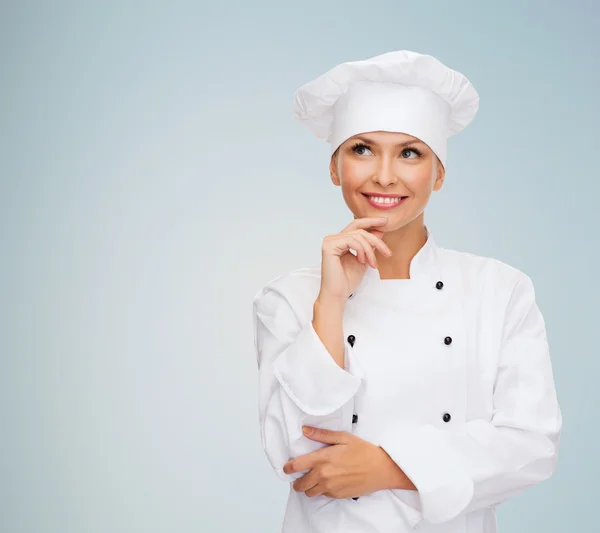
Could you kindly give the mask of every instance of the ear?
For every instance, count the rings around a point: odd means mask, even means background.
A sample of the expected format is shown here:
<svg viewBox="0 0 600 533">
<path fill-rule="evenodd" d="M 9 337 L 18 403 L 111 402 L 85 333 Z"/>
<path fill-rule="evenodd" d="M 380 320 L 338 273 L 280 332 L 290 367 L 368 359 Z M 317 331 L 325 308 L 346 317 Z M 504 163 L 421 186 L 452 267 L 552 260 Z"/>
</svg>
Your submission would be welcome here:
<svg viewBox="0 0 600 533">
<path fill-rule="evenodd" d="M 332 181 L 334 185 L 339 186 L 341 182 L 340 181 L 338 173 L 337 164 L 338 163 L 337 159 L 338 155 L 337 150 L 332 156 L 331 158 L 329 168 L 330 166 L 330 176 Z"/>
<path fill-rule="evenodd" d="M 435 191 L 439 191 L 442 187 L 445 176 L 445 168 L 436 155 L 436 178 L 433 189 Z"/>
</svg>

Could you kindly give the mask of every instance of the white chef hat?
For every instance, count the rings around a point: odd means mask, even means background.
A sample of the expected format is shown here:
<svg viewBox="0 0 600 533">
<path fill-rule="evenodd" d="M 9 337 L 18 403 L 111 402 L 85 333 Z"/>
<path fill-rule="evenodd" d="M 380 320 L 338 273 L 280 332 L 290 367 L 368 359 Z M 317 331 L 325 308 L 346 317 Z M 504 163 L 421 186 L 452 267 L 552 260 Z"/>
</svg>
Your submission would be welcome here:
<svg viewBox="0 0 600 533">
<path fill-rule="evenodd" d="M 294 97 L 293 116 L 308 126 L 317 138 L 329 142 L 332 154 L 345 140 L 359 133 L 382 130 L 404 133 L 418 138 L 427 144 L 445 166 L 447 138 L 459 132 L 473 120 L 479 107 L 479 96 L 473 86 L 463 74 L 449 68 L 434 57 L 406 50 L 400 50 L 382 54 L 369 59 L 342 63 L 296 90 Z"/>
</svg>

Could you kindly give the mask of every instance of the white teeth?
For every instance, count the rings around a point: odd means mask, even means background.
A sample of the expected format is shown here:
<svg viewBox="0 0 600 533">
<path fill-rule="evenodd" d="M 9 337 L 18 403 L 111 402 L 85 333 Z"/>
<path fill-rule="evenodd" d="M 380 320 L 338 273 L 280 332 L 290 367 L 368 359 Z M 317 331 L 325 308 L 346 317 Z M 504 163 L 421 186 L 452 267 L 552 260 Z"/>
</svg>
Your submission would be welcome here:
<svg viewBox="0 0 600 533">
<path fill-rule="evenodd" d="M 380 197 L 368 196 L 368 198 L 377 203 L 386 204 L 397 203 L 402 199 L 400 198 L 394 198 L 386 197 L 388 198 Z"/>
</svg>

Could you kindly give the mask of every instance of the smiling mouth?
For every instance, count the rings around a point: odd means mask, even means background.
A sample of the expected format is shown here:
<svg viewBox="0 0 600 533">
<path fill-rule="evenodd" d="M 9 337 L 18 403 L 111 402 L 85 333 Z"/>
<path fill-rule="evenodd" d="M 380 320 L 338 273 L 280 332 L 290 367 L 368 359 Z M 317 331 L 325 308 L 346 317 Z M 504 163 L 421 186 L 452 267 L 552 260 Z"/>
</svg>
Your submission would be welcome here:
<svg viewBox="0 0 600 533">
<path fill-rule="evenodd" d="M 389 197 L 363 194 L 368 200 L 371 205 L 379 206 L 384 207 L 392 207 L 398 205 L 403 202 L 403 200 L 407 198 L 407 196 L 393 196 Z"/>
</svg>

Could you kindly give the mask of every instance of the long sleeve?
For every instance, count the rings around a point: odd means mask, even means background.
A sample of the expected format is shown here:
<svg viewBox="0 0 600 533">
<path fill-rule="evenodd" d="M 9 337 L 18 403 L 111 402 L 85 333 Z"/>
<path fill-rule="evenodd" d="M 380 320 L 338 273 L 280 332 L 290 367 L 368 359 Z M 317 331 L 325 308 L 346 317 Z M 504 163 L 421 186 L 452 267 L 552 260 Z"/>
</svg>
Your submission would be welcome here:
<svg viewBox="0 0 600 533">
<path fill-rule="evenodd" d="M 551 476 L 556 466 L 562 422 L 562 416 L 556 394 L 544 320 L 535 300 L 534 288 L 531 279 L 521 271 L 506 308 L 501 350 L 499 354 L 493 396 L 493 415 L 491 420 L 474 419 L 451 429 L 440 428 L 428 423 L 411 430 L 391 428 L 379 443 L 412 481 L 418 491 L 393 489 L 394 494 L 411 508 L 406 509 L 414 525 L 422 520 L 437 523 L 448 521 L 463 513 L 498 504 Z"/>
<path fill-rule="evenodd" d="M 311 315 L 307 320 L 300 320 L 289 301 L 281 292 L 270 288 L 263 288 L 253 299 L 253 321 L 255 349 L 259 372 L 259 416 L 262 445 L 271 466 L 281 479 L 290 482 L 302 476 L 307 472 L 283 473 L 283 465 L 290 459 L 316 450 L 327 445 L 306 438 L 302 432 L 302 425 L 308 425 L 340 431 L 351 431 L 355 392 L 359 389 L 364 374 L 353 358 L 345 342 L 345 365 L 342 369 L 335 361 L 313 328 Z"/>
</svg>

